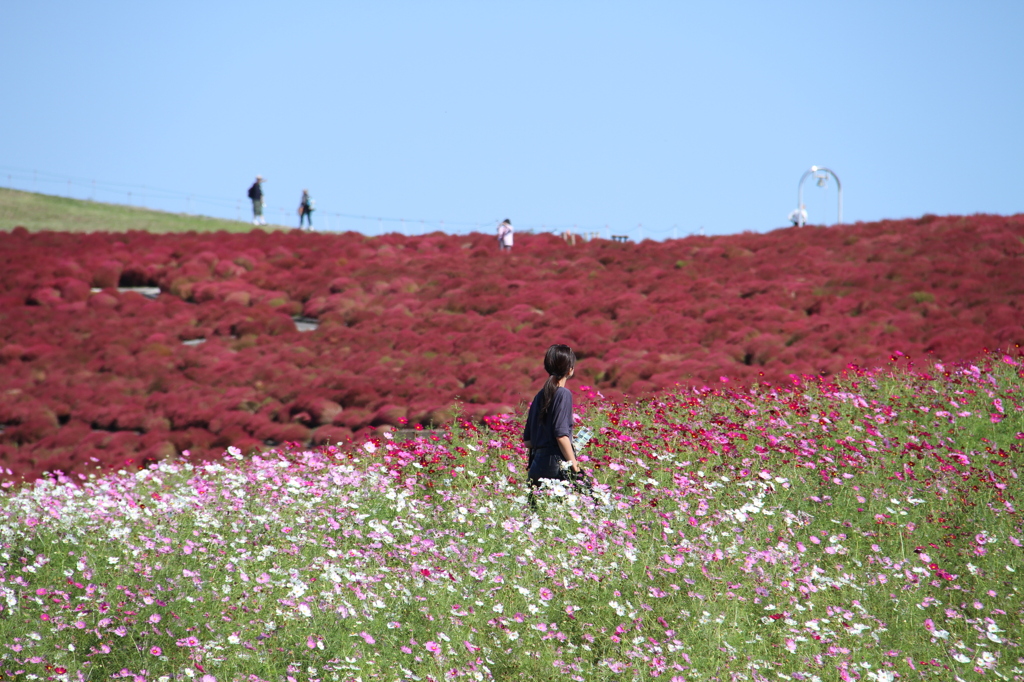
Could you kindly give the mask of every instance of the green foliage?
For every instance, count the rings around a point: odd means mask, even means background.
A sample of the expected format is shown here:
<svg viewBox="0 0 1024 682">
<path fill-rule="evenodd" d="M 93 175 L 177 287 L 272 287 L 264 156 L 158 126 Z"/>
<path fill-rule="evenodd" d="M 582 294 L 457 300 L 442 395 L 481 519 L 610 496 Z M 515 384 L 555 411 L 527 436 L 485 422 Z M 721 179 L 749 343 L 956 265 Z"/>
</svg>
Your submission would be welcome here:
<svg viewBox="0 0 1024 682">
<path fill-rule="evenodd" d="M 10 230 L 20 225 L 31 231 L 98 232 L 125 232 L 133 230 L 161 233 L 190 232 L 248 232 L 254 228 L 249 222 L 227 220 L 195 215 L 169 213 L 137 207 L 80 200 L 0 188 L 0 230 Z M 269 226 L 262 229 L 281 229 Z"/>
<path fill-rule="evenodd" d="M 923 291 L 916 291 L 912 293 L 912 297 L 915 303 L 929 303 L 934 302 L 935 298 L 933 294 L 929 292 Z"/>
</svg>

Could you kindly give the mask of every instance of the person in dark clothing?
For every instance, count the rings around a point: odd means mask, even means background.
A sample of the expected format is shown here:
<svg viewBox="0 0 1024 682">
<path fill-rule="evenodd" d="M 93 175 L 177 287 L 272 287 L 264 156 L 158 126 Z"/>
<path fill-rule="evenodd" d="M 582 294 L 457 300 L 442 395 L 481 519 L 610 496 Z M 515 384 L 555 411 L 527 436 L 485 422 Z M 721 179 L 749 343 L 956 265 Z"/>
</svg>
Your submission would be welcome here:
<svg viewBox="0 0 1024 682">
<path fill-rule="evenodd" d="M 549 375 L 544 386 L 534 399 L 530 407 L 523 437 L 525 445 L 529 452 L 528 475 L 534 486 L 539 486 L 541 479 L 567 480 L 567 469 L 579 475 L 581 470 L 572 445 L 572 429 L 573 421 L 572 394 L 565 386 L 566 381 L 573 376 L 577 358 L 569 346 L 562 344 L 554 344 L 546 351 L 544 366 Z"/>
<path fill-rule="evenodd" d="M 251 199 L 253 208 L 253 225 L 267 225 L 266 221 L 263 217 L 263 206 L 264 208 L 263 194 L 261 186 L 263 179 L 261 176 L 257 176 L 255 181 L 248 191 L 248 197 Z"/>
<path fill-rule="evenodd" d="M 311 214 L 314 210 L 313 205 L 313 201 L 310 196 L 308 190 L 304 189 L 298 210 L 300 218 L 299 229 L 302 229 L 303 221 L 304 217 L 308 223 L 309 230 L 312 230 Z"/>
</svg>

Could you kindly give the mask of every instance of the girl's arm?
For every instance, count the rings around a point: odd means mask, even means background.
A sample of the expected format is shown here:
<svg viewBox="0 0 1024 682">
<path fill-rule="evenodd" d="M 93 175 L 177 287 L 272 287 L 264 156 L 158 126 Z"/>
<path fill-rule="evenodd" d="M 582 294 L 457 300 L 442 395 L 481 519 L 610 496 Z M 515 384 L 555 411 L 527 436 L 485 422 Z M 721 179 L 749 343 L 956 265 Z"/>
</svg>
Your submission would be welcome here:
<svg viewBox="0 0 1024 682">
<path fill-rule="evenodd" d="M 579 474 L 580 468 L 572 447 L 571 439 L 567 436 L 558 436 L 556 440 L 563 459 L 569 462 L 573 471 Z"/>
</svg>

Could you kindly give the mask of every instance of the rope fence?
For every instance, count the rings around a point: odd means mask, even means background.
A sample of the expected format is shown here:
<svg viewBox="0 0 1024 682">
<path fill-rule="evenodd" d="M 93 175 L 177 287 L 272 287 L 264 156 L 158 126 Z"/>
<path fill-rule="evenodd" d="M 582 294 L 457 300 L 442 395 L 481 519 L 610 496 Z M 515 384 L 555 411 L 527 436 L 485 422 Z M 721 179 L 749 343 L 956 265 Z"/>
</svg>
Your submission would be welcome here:
<svg viewBox="0 0 1024 682">
<path fill-rule="evenodd" d="M 248 185 L 244 182 L 240 198 L 226 198 L 141 185 L 77 177 L 52 172 L 0 166 L 0 185 L 12 189 L 89 201 L 109 203 L 251 223 L 251 201 L 244 195 Z M 458 234 L 474 232 L 493 233 L 500 219 L 472 221 L 377 216 L 326 210 L 323 206 L 316 206 L 313 216 L 316 220 L 316 231 L 338 232 L 353 231 L 372 236 L 395 232 L 408 236 L 421 235 L 436 231 Z M 558 235 L 571 235 L 584 240 L 599 238 L 625 241 L 660 240 L 704 233 L 703 228 L 683 233 L 675 225 L 660 229 L 638 224 L 632 227 L 582 224 L 529 224 L 512 221 L 517 233 L 550 233 Z M 297 208 L 265 203 L 263 212 L 269 224 L 294 228 L 298 223 Z"/>
</svg>

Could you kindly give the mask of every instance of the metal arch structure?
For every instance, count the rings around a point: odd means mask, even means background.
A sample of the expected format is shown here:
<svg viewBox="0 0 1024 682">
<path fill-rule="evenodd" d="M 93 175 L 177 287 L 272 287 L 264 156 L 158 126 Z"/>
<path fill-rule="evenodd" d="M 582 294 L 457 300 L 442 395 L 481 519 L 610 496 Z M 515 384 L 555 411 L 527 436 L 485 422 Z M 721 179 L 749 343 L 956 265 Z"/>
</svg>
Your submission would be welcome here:
<svg viewBox="0 0 1024 682">
<path fill-rule="evenodd" d="M 801 228 L 804 224 L 802 190 L 805 180 L 812 175 L 820 179 L 826 179 L 830 176 L 835 179 L 838 192 L 838 215 L 837 224 L 842 224 L 843 220 L 843 198 L 841 182 L 837 175 L 831 170 L 824 167 L 813 166 L 802 175 L 798 185 L 798 200 L 797 209 Z"/>
</svg>

